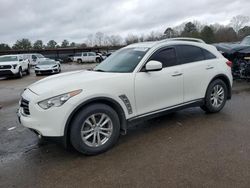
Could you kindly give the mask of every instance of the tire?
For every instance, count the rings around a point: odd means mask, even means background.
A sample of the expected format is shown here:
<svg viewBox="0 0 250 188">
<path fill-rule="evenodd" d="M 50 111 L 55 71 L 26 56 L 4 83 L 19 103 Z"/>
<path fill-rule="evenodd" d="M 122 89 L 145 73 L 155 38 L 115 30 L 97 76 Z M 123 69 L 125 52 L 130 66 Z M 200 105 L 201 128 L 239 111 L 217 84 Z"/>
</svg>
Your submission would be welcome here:
<svg viewBox="0 0 250 188">
<path fill-rule="evenodd" d="M 20 67 L 18 72 L 17 75 L 18 78 L 22 78 L 23 77 L 22 68 Z"/>
<path fill-rule="evenodd" d="M 100 63 L 101 61 L 101 59 L 100 58 L 96 58 L 96 63 Z"/>
<path fill-rule="evenodd" d="M 120 123 L 119 118 L 117 114 L 114 109 L 107 105 L 103 104 L 94 104 L 86 107 L 79 111 L 74 118 L 71 124 L 70 137 L 71 143 L 76 150 L 86 155 L 94 155 L 102 153 L 106 151 L 112 147 L 117 141 L 119 137 L 120 133 Z M 101 124 L 107 122 L 103 125 L 99 125 L 101 121 Z M 82 136 L 82 131 L 86 132 Z M 92 120 L 94 116 L 95 121 Z M 99 134 L 99 139 L 97 138 Z M 101 133 L 106 133 L 104 134 Z"/>
<path fill-rule="evenodd" d="M 228 95 L 228 90 L 226 85 L 225 82 L 219 79 L 215 80 L 208 86 L 208 87 L 205 98 L 204 105 L 200 108 L 202 109 L 208 113 L 216 113 L 222 110 L 225 105 Z"/>
<path fill-rule="evenodd" d="M 83 62 L 80 58 L 79 60 L 78 58 L 77 63 L 81 64 Z"/>
</svg>

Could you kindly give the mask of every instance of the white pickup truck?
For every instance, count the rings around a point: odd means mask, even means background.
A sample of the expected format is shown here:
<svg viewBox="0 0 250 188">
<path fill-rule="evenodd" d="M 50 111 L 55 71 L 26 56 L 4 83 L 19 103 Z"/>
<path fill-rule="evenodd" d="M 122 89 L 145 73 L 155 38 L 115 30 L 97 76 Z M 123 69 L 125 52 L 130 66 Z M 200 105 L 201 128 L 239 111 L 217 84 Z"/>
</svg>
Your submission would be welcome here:
<svg viewBox="0 0 250 188">
<path fill-rule="evenodd" d="M 6 77 L 15 76 L 19 78 L 22 78 L 23 74 L 23 72 L 26 72 L 26 74 L 30 74 L 30 69 L 29 71 L 30 65 L 29 67 L 29 62 L 26 58 L 25 60 L 22 55 L 3 55 L 5 56 L 0 56 L 0 77 Z"/>
<path fill-rule="evenodd" d="M 94 52 L 84 52 L 80 53 L 76 53 L 74 57 L 73 56 L 73 61 L 76 62 L 80 63 L 87 62 L 92 62 L 99 63 L 103 60 L 102 56 L 97 54 Z"/>
</svg>

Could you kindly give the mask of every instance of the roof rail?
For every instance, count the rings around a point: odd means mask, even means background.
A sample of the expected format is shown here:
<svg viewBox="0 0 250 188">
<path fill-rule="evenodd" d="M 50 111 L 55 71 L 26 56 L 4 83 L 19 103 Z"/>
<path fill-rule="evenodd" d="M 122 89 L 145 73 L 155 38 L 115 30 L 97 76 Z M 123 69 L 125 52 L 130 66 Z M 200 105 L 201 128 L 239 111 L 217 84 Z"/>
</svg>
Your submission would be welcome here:
<svg viewBox="0 0 250 188">
<path fill-rule="evenodd" d="M 163 41 L 188 41 L 193 42 L 206 43 L 201 39 L 195 38 L 183 37 L 180 37 L 176 38 L 170 38 Z"/>
</svg>

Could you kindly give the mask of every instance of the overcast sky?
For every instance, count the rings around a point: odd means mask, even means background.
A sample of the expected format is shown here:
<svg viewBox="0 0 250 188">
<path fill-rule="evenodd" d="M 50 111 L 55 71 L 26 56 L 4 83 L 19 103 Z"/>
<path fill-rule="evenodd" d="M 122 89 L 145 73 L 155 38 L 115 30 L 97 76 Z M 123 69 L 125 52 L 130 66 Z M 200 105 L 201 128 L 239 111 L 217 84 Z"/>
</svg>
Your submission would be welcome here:
<svg viewBox="0 0 250 188">
<path fill-rule="evenodd" d="M 28 38 L 32 40 L 42 39 L 46 44 L 48 40 L 53 39 L 60 43 L 64 39 L 77 42 L 84 42 L 86 38 L 89 34 L 94 34 L 99 31 L 108 35 L 115 34 L 119 34 L 126 37 L 128 33 L 142 34 L 140 33 L 148 33 L 151 31 L 158 31 L 163 32 L 169 26 L 175 26 L 185 21 L 189 21 L 198 20 L 204 23 L 218 23 L 227 24 L 232 17 L 239 14 L 249 16 L 250 0 L 190 0 L 186 1 L 176 0 L 95 0 L 12 0 L 0 0 L 0 42 L 12 43 L 21 38 Z"/>
</svg>

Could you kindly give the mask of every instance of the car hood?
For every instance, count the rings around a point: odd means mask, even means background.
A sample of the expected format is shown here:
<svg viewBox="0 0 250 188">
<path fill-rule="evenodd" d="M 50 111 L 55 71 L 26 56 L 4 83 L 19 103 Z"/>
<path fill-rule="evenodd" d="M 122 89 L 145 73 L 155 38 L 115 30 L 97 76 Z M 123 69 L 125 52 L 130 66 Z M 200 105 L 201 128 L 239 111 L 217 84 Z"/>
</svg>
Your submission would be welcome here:
<svg viewBox="0 0 250 188">
<path fill-rule="evenodd" d="M 91 83 L 92 86 L 96 81 L 99 85 L 101 83 L 99 82 L 105 83 L 105 79 L 112 79 L 120 75 L 119 73 L 109 73 L 92 71 L 88 71 L 84 70 L 85 71 L 77 71 L 64 73 L 47 77 L 29 86 L 28 88 L 32 91 L 38 95 L 42 95 L 46 93 L 48 93 L 56 95 L 71 91 L 80 89 L 84 89 L 87 84 Z"/>
<path fill-rule="evenodd" d="M 7 62 L 0 62 L 0 66 L 3 65 L 13 65 L 18 63 L 18 61 L 9 61 Z"/>
<path fill-rule="evenodd" d="M 244 45 L 240 43 L 217 43 L 219 44 L 214 44 L 215 47 L 220 51 L 227 54 L 233 54 L 237 52 L 242 53 L 242 52 L 245 53 L 250 53 L 250 46 L 248 45 Z"/>
<path fill-rule="evenodd" d="M 41 58 L 38 58 L 38 60 L 48 60 L 50 58 L 46 58 L 45 57 Z"/>
<path fill-rule="evenodd" d="M 49 69 L 54 68 L 52 67 L 58 64 L 51 64 L 49 65 L 35 65 L 37 66 L 34 68 L 38 69 L 36 68 L 43 69 Z"/>
</svg>

